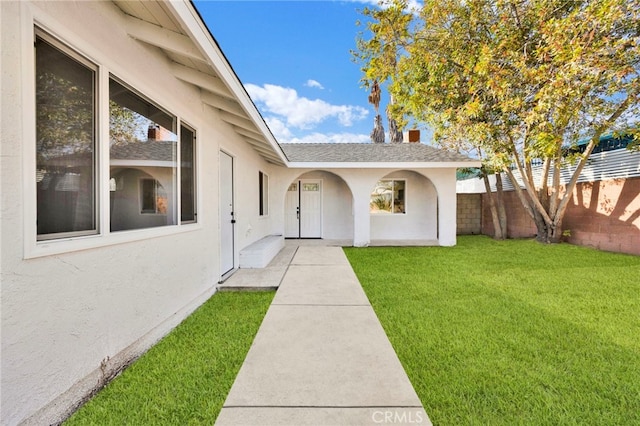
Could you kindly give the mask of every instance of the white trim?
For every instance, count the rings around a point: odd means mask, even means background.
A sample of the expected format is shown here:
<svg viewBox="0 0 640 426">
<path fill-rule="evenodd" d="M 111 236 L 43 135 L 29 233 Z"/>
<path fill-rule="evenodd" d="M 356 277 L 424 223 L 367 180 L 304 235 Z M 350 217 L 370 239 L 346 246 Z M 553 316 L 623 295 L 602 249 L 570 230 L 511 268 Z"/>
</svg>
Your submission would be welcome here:
<svg viewBox="0 0 640 426">
<path fill-rule="evenodd" d="M 370 209 L 370 215 L 377 216 L 407 216 L 408 206 L 407 207 L 408 191 L 407 189 L 408 185 L 408 177 L 394 178 L 386 178 L 386 177 L 378 180 L 374 188 L 375 189 L 380 182 L 387 181 L 393 182 L 392 197 L 392 211 L 395 206 L 394 199 L 395 201 L 395 182 L 403 181 L 404 185 L 404 197 L 403 195 L 404 211 L 402 212 L 397 212 L 393 211 L 388 212 L 383 210 L 371 211 Z M 370 203 L 371 206 L 371 200 Z"/>
<path fill-rule="evenodd" d="M 201 203 L 200 192 L 200 172 L 199 161 L 200 153 L 198 145 L 199 134 L 195 126 L 193 126 L 187 121 L 179 117 L 178 121 L 178 138 L 180 145 L 182 142 L 182 127 L 184 127 L 193 133 L 193 168 L 195 168 L 193 175 L 194 183 L 194 189 L 193 193 L 194 201 L 194 220 L 182 221 L 182 196 L 178 197 L 177 204 L 178 205 L 177 216 L 178 223 L 182 226 L 198 223 L 199 221 L 199 210 Z M 181 149 L 178 149 L 177 185 L 180 187 L 180 196 L 182 189 L 181 185 L 182 169 L 182 162 Z"/>
<path fill-rule="evenodd" d="M 156 160 L 136 160 L 118 159 L 114 159 L 109 161 L 109 165 L 113 167 L 114 166 L 137 167 L 153 167 L 168 168 L 172 168 L 176 167 L 176 163 L 172 161 Z M 178 145 L 178 142 L 175 144 Z M 179 162 L 179 160 L 176 161 Z"/>
<path fill-rule="evenodd" d="M 110 58 L 103 55 L 81 37 L 77 37 L 71 30 L 31 3 L 21 3 L 22 43 L 21 67 L 24 71 L 21 76 L 23 113 L 22 131 L 23 135 L 23 215 L 24 219 L 23 238 L 23 257 L 29 259 L 65 253 L 184 233 L 202 229 L 202 214 L 198 214 L 196 222 L 180 224 L 180 209 L 175 211 L 176 225 L 111 232 L 108 211 L 110 204 L 109 178 L 112 165 L 124 165 L 128 160 L 116 160 L 111 164 L 109 156 L 109 82 L 111 77 L 132 91 L 176 118 L 176 124 L 179 128 L 184 110 L 177 102 L 170 101 L 168 97 L 160 94 L 142 81 L 132 76 Z M 97 233 L 89 235 L 78 235 L 37 241 L 37 188 L 33 173 L 36 169 L 36 152 L 35 77 L 35 59 L 34 48 L 36 26 L 67 48 L 97 66 L 96 83 L 96 166 L 95 177 L 97 181 L 95 195 L 96 223 Z M 197 136 L 196 139 L 196 204 L 201 207 L 201 162 Z M 149 97 L 143 93 L 154 93 L 154 98 Z M 189 124 L 190 128 L 197 132 L 197 127 Z M 172 105 L 169 110 L 163 105 Z"/>
<path fill-rule="evenodd" d="M 291 169 L 318 169 L 322 170 L 329 169 L 360 169 L 364 168 L 371 169 L 404 169 L 408 170 L 421 168 L 420 169 L 464 168 L 471 167 L 481 167 L 481 161 L 466 161 L 464 162 L 288 162 L 287 167 Z"/>
<path fill-rule="evenodd" d="M 111 232 L 100 235 L 82 236 L 52 240 L 39 241 L 34 247 L 25 253 L 25 259 L 35 258 L 71 252 L 97 248 L 165 236 L 190 232 L 201 229 L 203 225 L 196 223 L 191 224 L 177 225 L 170 225 L 152 228 Z"/>
<path fill-rule="evenodd" d="M 20 3 L 22 35 L 20 39 L 22 43 L 21 50 L 21 68 L 25 71 L 21 73 L 22 99 L 22 127 L 23 183 L 22 187 L 23 211 L 23 254 L 26 259 L 36 249 L 37 241 L 37 187 L 36 180 L 33 175 L 37 168 L 36 159 L 36 117 L 35 110 L 36 106 L 35 71 L 35 53 L 34 49 L 35 37 L 34 23 L 36 24 L 31 4 Z M 40 25 L 44 30 L 48 29 L 44 26 Z M 26 70 L 34 70 L 27 73 Z"/>
</svg>

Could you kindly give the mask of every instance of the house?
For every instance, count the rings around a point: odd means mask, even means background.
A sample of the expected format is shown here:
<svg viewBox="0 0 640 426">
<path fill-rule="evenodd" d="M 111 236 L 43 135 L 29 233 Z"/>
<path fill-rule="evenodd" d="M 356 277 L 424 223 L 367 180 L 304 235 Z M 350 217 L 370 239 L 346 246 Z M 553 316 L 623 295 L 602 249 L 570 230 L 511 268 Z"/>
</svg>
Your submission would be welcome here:
<svg viewBox="0 0 640 426">
<path fill-rule="evenodd" d="M 239 267 L 239 253 L 267 236 L 302 238 L 347 238 L 357 245 L 403 243 L 455 244 L 455 167 L 480 165 L 475 161 L 418 144 L 391 146 L 279 145 L 190 1 L 79 1 L 58 2 L 26 1 L 0 2 L 2 69 L 1 218 L 1 424 L 55 423 L 215 293 L 219 281 Z"/>
</svg>

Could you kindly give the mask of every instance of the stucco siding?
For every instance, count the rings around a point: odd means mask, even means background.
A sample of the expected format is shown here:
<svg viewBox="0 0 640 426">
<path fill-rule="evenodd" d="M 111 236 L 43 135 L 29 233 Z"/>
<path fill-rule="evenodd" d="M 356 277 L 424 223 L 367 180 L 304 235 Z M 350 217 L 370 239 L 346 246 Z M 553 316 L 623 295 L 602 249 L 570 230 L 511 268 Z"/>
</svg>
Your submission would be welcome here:
<svg viewBox="0 0 640 426">
<path fill-rule="evenodd" d="M 381 214 L 371 213 L 371 240 L 378 240 L 410 239 L 417 240 L 437 240 L 437 194 L 432 183 L 425 177 L 412 172 L 405 172 L 399 171 L 385 176 L 384 179 L 403 180 L 406 185 L 405 201 L 406 205 L 406 214 Z"/>
<path fill-rule="evenodd" d="M 218 119 L 216 111 L 201 104 L 200 90 L 175 78 L 167 57 L 125 34 L 123 13 L 111 2 L 0 2 L 1 14 L 2 66 L 1 225 L 1 304 L 2 326 L 1 423 L 11 425 L 26 420 L 42 424 L 57 421 L 99 382 L 103 371 L 108 374 L 144 351 L 214 293 L 219 277 L 218 159 L 221 147 L 232 151 L 237 157 L 237 210 L 240 218 L 235 257 L 242 246 L 274 231 L 271 218 L 259 218 L 256 197 L 258 169 L 269 173 L 270 166 L 235 133 L 232 127 Z M 198 223 L 109 233 L 108 222 L 101 221 L 101 234 L 65 241 L 35 242 L 35 222 L 34 159 L 33 35 L 35 23 L 98 65 L 104 102 L 108 76 L 112 74 L 193 127 L 197 133 L 198 196 Z M 108 175 L 108 159 L 102 150 L 98 180 L 103 183 Z M 108 210 L 109 197 L 102 197 L 99 212 Z M 109 138 L 104 125 L 98 138 Z"/>
</svg>

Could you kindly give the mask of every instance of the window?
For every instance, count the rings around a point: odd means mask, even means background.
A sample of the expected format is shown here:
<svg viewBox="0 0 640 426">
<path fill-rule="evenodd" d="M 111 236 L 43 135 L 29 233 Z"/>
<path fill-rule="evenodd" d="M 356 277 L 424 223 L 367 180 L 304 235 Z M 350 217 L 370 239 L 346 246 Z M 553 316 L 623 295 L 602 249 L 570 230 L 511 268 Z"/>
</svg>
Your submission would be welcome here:
<svg viewBox="0 0 640 426">
<path fill-rule="evenodd" d="M 268 215 L 268 200 L 269 196 L 268 189 L 268 176 L 259 170 L 259 215 L 264 216 Z"/>
<path fill-rule="evenodd" d="M 181 182 L 180 186 L 181 200 L 181 223 L 191 223 L 196 222 L 196 186 L 195 147 L 195 131 L 185 125 L 181 125 L 180 146 L 180 168 Z"/>
<path fill-rule="evenodd" d="M 101 72 L 101 67 L 39 28 L 34 29 L 35 88 L 35 169 L 33 173 L 37 202 L 34 214 L 37 241 L 60 239 L 68 241 L 73 237 L 128 230 L 195 223 L 197 206 L 196 132 L 173 115 L 106 72 Z M 39 244 L 39 248 L 50 253 L 65 251 L 70 245 Z M 101 192 L 104 183 L 98 178 L 108 180 L 108 193 Z M 80 239 L 76 246 L 91 246 L 87 239 Z M 108 112 L 109 121 L 99 121 L 102 111 Z M 99 135 L 106 131 L 108 126 L 109 140 L 100 140 Z M 109 171 L 100 170 L 99 165 L 109 161 Z M 108 93 L 101 93 L 99 88 L 108 81 Z M 99 229 L 99 223 L 108 223 L 107 229 Z M 108 238 L 94 244 L 109 244 Z"/>
<path fill-rule="evenodd" d="M 171 225 L 177 224 L 177 149 L 178 145 L 177 130 L 177 118 L 131 90 L 111 77 L 109 85 L 110 133 L 110 177 L 116 182 L 115 191 L 111 191 L 110 207 L 111 231 L 117 231 Z"/>
<path fill-rule="evenodd" d="M 381 180 L 376 185 L 371 195 L 370 208 L 370 212 L 374 214 L 405 214 L 405 181 L 401 180 Z"/>
<path fill-rule="evenodd" d="M 96 87 L 97 67 L 76 53 L 63 46 L 51 37 L 37 30 L 35 43 L 36 111 L 36 171 L 35 175 L 37 191 L 37 234 L 39 240 L 97 233 L 96 170 Z"/>
<path fill-rule="evenodd" d="M 319 191 L 319 184 L 317 183 L 303 183 L 302 186 L 302 191 L 308 191 L 315 192 Z"/>
<path fill-rule="evenodd" d="M 156 179 L 142 179 L 140 182 L 141 196 L 140 194 L 141 206 L 141 214 L 158 214 L 167 215 L 167 195 L 162 186 Z"/>
</svg>

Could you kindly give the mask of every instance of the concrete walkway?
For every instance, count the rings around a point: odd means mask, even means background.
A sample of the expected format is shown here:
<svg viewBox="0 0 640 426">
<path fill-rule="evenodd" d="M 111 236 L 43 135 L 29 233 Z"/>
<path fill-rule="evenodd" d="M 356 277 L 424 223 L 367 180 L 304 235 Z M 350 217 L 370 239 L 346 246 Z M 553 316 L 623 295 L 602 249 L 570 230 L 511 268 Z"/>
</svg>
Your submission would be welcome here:
<svg viewBox="0 0 640 426">
<path fill-rule="evenodd" d="M 431 424 L 421 404 L 352 269 L 340 247 L 300 246 L 292 251 L 290 263 L 285 269 L 278 290 L 220 413 L 215 425 L 328 425 Z"/>
</svg>

